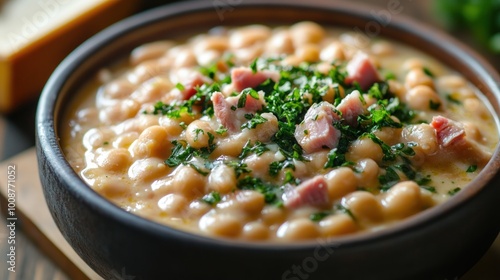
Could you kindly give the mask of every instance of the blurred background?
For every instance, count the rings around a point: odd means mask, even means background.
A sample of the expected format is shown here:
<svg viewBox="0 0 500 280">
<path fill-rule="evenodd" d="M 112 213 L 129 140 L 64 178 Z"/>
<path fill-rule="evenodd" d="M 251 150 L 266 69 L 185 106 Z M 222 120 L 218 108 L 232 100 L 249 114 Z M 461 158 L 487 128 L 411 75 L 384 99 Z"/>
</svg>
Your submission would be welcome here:
<svg viewBox="0 0 500 280">
<path fill-rule="evenodd" d="M 500 0 L 423 0 L 419 1 L 405 0 L 349 0 L 349 2 L 367 6 L 375 14 L 385 8 L 390 2 L 397 1 L 401 3 L 403 8 L 401 16 L 413 18 L 450 34 L 469 46 L 486 58 L 500 72 Z M 141 1 L 130 0 L 0 0 L 0 101 L 6 95 L 12 95 L 16 88 L 8 87 L 4 77 L 8 75 L 2 68 L 2 62 L 6 65 L 18 57 L 10 56 L 8 47 L 12 48 L 13 44 L 25 44 L 24 40 L 12 36 L 12 29 L 28 26 L 35 37 L 44 30 L 37 30 L 37 21 L 50 26 L 52 20 L 56 25 L 59 18 L 56 14 L 68 3 L 72 5 L 77 2 L 106 6 L 102 11 L 110 21 L 99 21 L 103 24 L 89 23 L 84 24 L 78 36 L 62 36 L 60 45 L 67 45 L 67 50 L 58 52 L 60 58 L 86 38 L 115 21 L 128 15 L 156 7 L 174 1 L 160 0 Z M 34 78 L 32 82 L 33 88 L 26 90 L 26 97 L 2 110 L 0 114 L 0 161 L 5 160 L 34 146 L 35 113 L 38 96 L 46 79 L 55 65 L 55 64 L 33 73 L 41 79 L 37 86 Z M 65 272 L 64 265 L 51 259 L 44 248 L 27 236 L 32 236 L 22 224 L 16 229 L 17 249 L 18 259 L 16 273 L 8 273 L 4 259 L 7 253 L 6 228 L 0 225 L 0 275 L 0 279 L 73 279 Z M 485 280 L 500 279 L 500 245 L 497 238 L 495 246 L 483 258 L 463 279 L 470 280 L 478 279 Z M 18 26 L 10 26 L 14 13 L 32 11 L 28 16 L 17 16 Z M 114 9 L 110 3 L 121 3 L 131 3 L 126 10 Z M 34 54 L 37 63 L 44 63 L 39 56 L 46 56 L 47 52 Z M 31 71 L 37 70 L 38 64 L 25 67 Z M 73 19 L 78 17 L 78 8 L 73 15 L 69 14 Z M 228 0 L 216 0 L 229 3 L 239 2 Z M 38 40 L 41 38 L 28 38 L 27 40 Z M 30 31 L 20 29 L 19 33 Z M 62 24 L 68 26 L 67 22 Z"/>
</svg>

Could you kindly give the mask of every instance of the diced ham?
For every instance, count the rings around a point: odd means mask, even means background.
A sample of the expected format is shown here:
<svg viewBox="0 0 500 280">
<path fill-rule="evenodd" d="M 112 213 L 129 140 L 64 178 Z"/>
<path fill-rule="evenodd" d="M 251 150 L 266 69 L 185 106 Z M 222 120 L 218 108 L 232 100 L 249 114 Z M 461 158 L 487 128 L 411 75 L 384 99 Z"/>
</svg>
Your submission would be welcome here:
<svg viewBox="0 0 500 280">
<path fill-rule="evenodd" d="M 246 96 L 246 100 L 244 106 L 238 109 L 238 102 L 242 94 L 236 96 L 226 97 L 220 92 L 213 93 L 211 100 L 213 103 L 214 109 L 214 113 L 217 119 L 221 125 L 228 129 L 229 132 L 235 132 L 239 131 L 242 124 L 246 121 L 245 114 L 254 113 L 262 109 L 265 104 L 262 90 L 258 93 L 259 95 L 259 100 L 249 95 Z"/>
<path fill-rule="evenodd" d="M 486 151 L 476 142 L 466 137 L 465 129 L 462 124 L 442 116 L 435 116 L 430 124 L 436 131 L 437 140 L 442 151 L 449 152 L 458 157 L 461 161 L 471 162 L 482 166 L 486 165 L 492 154 Z"/>
<path fill-rule="evenodd" d="M 299 186 L 295 187 L 290 186 L 286 190 L 282 197 L 284 204 L 285 208 L 298 208 L 304 206 L 312 206 L 323 207 L 328 205 L 329 201 L 329 197 L 327 187 L 327 182 L 323 176 L 319 175 L 303 182 Z"/>
<path fill-rule="evenodd" d="M 459 143 L 465 140 L 465 131 L 462 125 L 457 122 L 442 116 L 434 116 L 431 125 L 436 131 L 437 138 L 438 142 L 441 146 L 446 147 L 454 143 Z"/>
<path fill-rule="evenodd" d="M 204 84 L 210 82 L 209 78 L 204 76 L 200 73 L 198 71 L 194 71 L 189 69 L 181 69 L 174 74 L 171 79 L 174 84 L 178 84 L 182 85 L 183 89 L 175 88 L 172 90 L 171 94 L 181 100 L 187 100 L 196 94 L 196 88 Z"/>
<path fill-rule="evenodd" d="M 298 125 L 296 127 L 294 135 L 300 146 L 308 153 L 312 153 L 320 150 L 326 147 L 331 149 L 337 147 L 341 133 L 338 129 L 334 127 L 334 122 L 341 120 L 337 113 L 335 113 L 335 109 L 332 104 L 325 102 L 321 102 L 310 107 L 305 116 L 304 120 Z"/>
<path fill-rule="evenodd" d="M 355 90 L 346 96 L 340 103 L 337 108 L 342 114 L 342 116 L 346 123 L 352 126 L 357 126 L 357 117 L 365 112 L 365 105 L 362 101 L 361 95 L 359 91 Z"/>
<path fill-rule="evenodd" d="M 254 88 L 261 84 L 268 79 L 271 79 L 276 82 L 281 78 L 279 73 L 275 71 L 265 70 L 258 71 L 255 73 L 253 73 L 252 69 L 244 67 L 240 67 L 238 68 L 233 68 L 231 72 L 231 78 L 233 87 L 235 91 L 239 92 L 246 88 Z"/>
<path fill-rule="evenodd" d="M 347 75 L 345 82 L 347 84 L 352 84 L 355 82 L 357 82 L 361 88 L 361 89 L 366 90 L 370 88 L 374 83 L 380 81 L 381 79 L 377 70 L 373 63 L 368 56 L 368 55 L 362 52 L 358 52 L 348 63 L 346 67 Z"/>
<path fill-rule="evenodd" d="M 230 131 L 235 131 L 237 127 L 233 117 L 236 113 L 231 109 L 231 105 L 226 100 L 224 96 L 219 92 L 214 92 L 211 99 L 213 103 L 214 109 L 214 113 L 218 120 L 220 124 L 226 128 Z"/>
<path fill-rule="evenodd" d="M 196 88 L 204 84 L 205 80 L 203 76 L 199 75 L 195 75 L 183 85 L 184 89 L 180 91 L 182 96 L 183 100 L 187 100 L 197 93 Z"/>
</svg>

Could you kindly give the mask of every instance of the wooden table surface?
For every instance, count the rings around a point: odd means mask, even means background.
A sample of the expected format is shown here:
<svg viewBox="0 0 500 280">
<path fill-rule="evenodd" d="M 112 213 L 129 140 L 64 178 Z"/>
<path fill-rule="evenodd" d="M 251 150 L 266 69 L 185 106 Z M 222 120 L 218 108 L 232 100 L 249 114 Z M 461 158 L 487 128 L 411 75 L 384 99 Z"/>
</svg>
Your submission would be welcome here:
<svg viewBox="0 0 500 280">
<path fill-rule="evenodd" d="M 3 224 L 0 228 L 0 279 L 72 279 L 50 258 L 41 249 L 43 244 L 37 244 L 27 237 L 31 233 L 24 230 L 22 223 L 16 230 L 16 273 L 8 272 L 7 258 L 8 250 L 7 238 L 8 234 L 7 229 Z M 34 146 L 34 136 L 36 100 L 7 115 L 0 115 L 0 161 L 11 157 Z M 495 280 L 500 279 L 500 236 L 495 243 L 477 265 L 468 272 L 462 279 L 467 280 L 473 280 L 477 279 L 484 280 Z M 404 8 L 402 14 L 430 24 L 438 28 L 442 28 L 437 21 L 430 10 L 431 0 L 423 1 L 401 0 L 400 2 Z M 461 34 L 455 34 L 458 38 L 471 46 L 488 58 L 491 63 L 500 70 L 500 57 L 489 54 Z M 372 4 L 374 14 L 383 10 L 391 0 L 353 0 L 349 2 L 360 2 Z M 148 5 L 152 6 L 166 1 L 157 0 Z M 0 170 L 0 176 L 5 176 L 7 170 Z M 23 170 L 23 174 L 32 173 L 28 170 Z M 6 217 L 0 216 L 5 223 Z M 29 176 L 38 176 L 36 173 Z M 45 203 L 43 200 L 38 203 Z"/>
</svg>

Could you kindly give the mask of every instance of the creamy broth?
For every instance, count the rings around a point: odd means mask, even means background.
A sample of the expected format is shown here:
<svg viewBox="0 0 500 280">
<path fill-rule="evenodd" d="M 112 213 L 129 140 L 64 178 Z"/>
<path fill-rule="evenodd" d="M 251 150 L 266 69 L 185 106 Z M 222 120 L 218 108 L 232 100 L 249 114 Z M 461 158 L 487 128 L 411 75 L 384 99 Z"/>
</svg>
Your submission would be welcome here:
<svg viewBox="0 0 500 280">
<path fill-rule="evenodd" d="M 432 58 L 409 47 L 381 38 L 366 42 L 347 30 L 325 28 L 311 22 L 303 22 L 287 27 L 270 27 L 259 25 L 214 29 L 183 42 L 165 41 L 152 42 L 136 48 L 125 62 L 101 71 L 82 91 L 66 116 L 68 125 L 64 128 L 61 143 L 70 164 L 93 189 L 125 210 L 163 224 L 208 236 L 281 242 L 322 237 L 333 237 L 380 229 L 445 201 L 465 187 L 486 165 L 498 140 L 496 121 L 477 89 L 462 77 Z"/>
</svg>

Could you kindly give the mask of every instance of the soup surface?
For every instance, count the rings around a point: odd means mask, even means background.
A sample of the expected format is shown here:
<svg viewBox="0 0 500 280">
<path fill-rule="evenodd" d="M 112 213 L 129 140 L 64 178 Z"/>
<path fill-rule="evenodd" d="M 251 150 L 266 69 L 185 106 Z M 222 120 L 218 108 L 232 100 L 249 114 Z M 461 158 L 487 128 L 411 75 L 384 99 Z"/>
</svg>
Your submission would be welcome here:
<svg viewBox="0 0 500 280">
<path fill-rule="evenodd" d="M 137 47 L 125 62 L 103 70 L 82 90 L 81 97 L 68 111 L 61 144 L 71 165 L 94 190 L 125 210 L 163 224 L 210 236 L 281 242 L 322 237 L 326 238 L 380 229 L 445 201 L 466 186 L 486 165 L 499 138 L 495 120 L 475 88 L 463 78 L 435 60 L 409 47 L 379 37 L 370 40 L 351 31 L 322 27 L 312 22 L 300 22 L 288 27 L 270 27 L 259 25 L 236 27 L 219 27 L 181 42 L 157 41 Z"/>
</svg>

